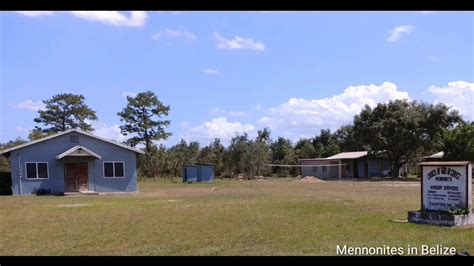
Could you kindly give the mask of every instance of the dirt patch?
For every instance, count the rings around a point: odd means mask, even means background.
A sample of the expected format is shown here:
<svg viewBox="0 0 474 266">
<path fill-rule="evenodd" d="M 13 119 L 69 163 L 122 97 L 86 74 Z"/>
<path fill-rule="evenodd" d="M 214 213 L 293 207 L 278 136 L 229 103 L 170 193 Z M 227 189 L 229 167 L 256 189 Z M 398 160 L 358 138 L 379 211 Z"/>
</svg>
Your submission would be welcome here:
<svg viewBox="0 0 474 266">
<path fill-rule="evenodd" d="M 382 186 L 395 187 L 419 187 L 421 184 L 417 182 L 394 182 L 390 183 L 386 183 L 382 184 Z"/>
<path fill-rule="evenodd" d="M 316 177 L 312 176 L 306 176 L 298 180 L 297 181 L 297 182 L 312 183 L 317 183 L 324 182 L 324 181 Z"/>
<path fill-rule="evenodd" d="M 391 222 L 398 223 L 408 223 L 408 220 L 406 219 L 394 219 L 396 220 L 391 220 Z"/>
<path fill-rule="evenodd" d="M 65 208 L 72 207 L 88 207 L 93 205 L 91 204 L 60 204 L 56 206 L 59 207 L 67 207 Z"/>
</svg>

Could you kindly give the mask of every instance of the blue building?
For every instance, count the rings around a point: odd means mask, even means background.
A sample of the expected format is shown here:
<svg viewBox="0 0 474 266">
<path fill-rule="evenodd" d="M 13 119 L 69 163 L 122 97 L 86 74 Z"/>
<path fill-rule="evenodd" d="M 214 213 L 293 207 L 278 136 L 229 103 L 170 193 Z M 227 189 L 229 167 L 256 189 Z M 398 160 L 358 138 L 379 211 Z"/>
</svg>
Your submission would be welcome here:
<svg viewBox="0 0 474 266">
<path fill-rule="evenodd" d="M 214 165 L 212 164 L 197 164 L 193 165 L 184 165 L 183 167 L 183 171 L 182 175 L 183 179 L 183 182 L 209 182 L 213 180 L 214 178 Z"/>
<path fill-rule="evenodd" d="M 76 192 L 137 192 L 137 154 L 143 154 L 143 151 L 112 141 L 101 138 L 84 131 L 76 129 L 73 129 L 54 134 L 47 137 L 1 151 L 0 154 L 10 159 L 11 169 L 12 193 L 16 195 L 25 194 L 36 194 L 40 189 L 53 193 Z"/>
</svg>

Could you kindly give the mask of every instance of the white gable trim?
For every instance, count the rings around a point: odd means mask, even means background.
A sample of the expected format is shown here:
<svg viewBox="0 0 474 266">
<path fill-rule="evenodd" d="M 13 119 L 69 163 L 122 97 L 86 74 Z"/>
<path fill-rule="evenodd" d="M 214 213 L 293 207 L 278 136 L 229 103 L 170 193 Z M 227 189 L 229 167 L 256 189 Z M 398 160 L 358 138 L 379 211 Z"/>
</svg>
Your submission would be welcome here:
<svg viewBox="0 0 474 266">
<path fill-rule="evenodd" d="M 102 158 L 101 156 L 86 148 L 82 146 L 78 145 L 74 147 L 60 154 L 61 155 L 56 156 L 56 159 L 59 160 L 67 156 L 90 156 L 95 157 L 95 158 L 100 160 Z M 80 150 L 82 150 L 85 152 L 84 155 L 79 154 L 75 153 Z"/>
<path fill-rule="evenodd" d="M 122 144 L 100 137 L 97 136 L 85 131 L 77 129 L 70 129 L 65 131 L 53 134 L 49 136 L 20 145 L 16 146 L 0 151 L 0 154 L 2 154 L 25 147 L 41 142 L 47 140 L 61 136 L 71 132 L 76 132 L 96 139 L 116 145 L 129 150 L 133 151 L 137 153 L 144 154 L 144 152 L 138 149 Z"/>
</svg>

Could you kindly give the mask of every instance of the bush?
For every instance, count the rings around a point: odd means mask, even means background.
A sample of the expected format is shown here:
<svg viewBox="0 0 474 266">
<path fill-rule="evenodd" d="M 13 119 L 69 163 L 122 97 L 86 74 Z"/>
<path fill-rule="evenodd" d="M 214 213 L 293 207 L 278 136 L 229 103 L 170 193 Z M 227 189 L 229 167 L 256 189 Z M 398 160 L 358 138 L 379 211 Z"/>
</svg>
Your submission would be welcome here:
<svg viewBox="0 0 474 266">
<path fill-rule="evenodd" d="M 449 208 L 448 211 L 449 214 L 453 215 L 457 215 L 468 214 L 469 212 L 469 210 L 468 209 L 464 209 L 458 208 L 457 209 L 453 208 Z"/>
<path fill-rule="evenodd" d="M 35 194 L 38 196 L 45 196 L 49 195 L 56 196 L 64 196 L 64 193 L 62 192 L 53 193 L 52 194 L 51 189 L 49 189 L 41 188 L 37 190 L 32 193 Z"/>
<path fill-rule="evenodd" d="M 147 177 L 142 175 L 138 175 L 137 180 L 138 181 L 147 181 Z"/>
<path fill-rule="evenodd" d="M 48 189 L 43 188 L 39 189 L 34 193 L 38 196 L 47 195 L 51 195 L 51 189 Z"/>
</svg>

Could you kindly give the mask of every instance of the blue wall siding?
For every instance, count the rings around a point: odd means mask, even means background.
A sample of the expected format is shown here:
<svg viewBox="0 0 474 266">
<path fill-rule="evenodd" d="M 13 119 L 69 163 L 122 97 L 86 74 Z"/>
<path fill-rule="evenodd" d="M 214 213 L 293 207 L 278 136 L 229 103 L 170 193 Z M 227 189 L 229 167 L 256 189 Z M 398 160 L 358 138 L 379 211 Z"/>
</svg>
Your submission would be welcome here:
<svg viewBox="0 0 474 266">
<path fill-rule="evenodd" d="M 64 162 L 88 162 L 88 174 L 89 190 L 94 190 L 98 192 L 133 192 L 137 190 L 136 152 L 75 132 L 72 132 L 67 134 L 22 148 L 11 152 L 11 169 L 13 192 L 14 196 L 20 194 L 19 180 L 21 177 L 22 190 L 22 194 L 30 194 L 41 188 L 49 189 L 54 193 L 65 192 Z M 25 162 L 48 162 L 48 167 L 49 179 L 41 180 L 36 180 L 26 179 Z M 69 158 L 57 161 L 54 157 L 77 145 L 81 145 L 100 155 L 102 160 L 87 158 Z M 124 168 L 125 178 L 104 178 L 103 169 L 103 161 L 120 161 L 124 162 Z M 74 134 L 79 135 L 79 143 L 70 143 L 69 135 Z"/>
<path fill-rule="evenodd" d="M 182 173 L 183 178 L 183 182 L 197 182 L 198 171 L 196 166 L 195 166 L 188 165 L 183 167 L 183 175 Z"/>
<path fill-rule="evenodd" d="M 365 162 L 367 161 L 363 160 L 359 160 L 358 165 L 358 170 L 360 179 L 361 178 L 366 178 L 365 173 Z"/>
<path fill-rule="evenodd" d="M 379 176 L 379 177 L 384 176 L 383 174 L 383 170 L 387 170 L 391 167 L 389 167 L 389 162 L 385 160 L 369 160 L 369 165 L 368 163 L 369 171 L 369 175 L 370 177 Z"/>
<path fill-rule="evenodd" d="M 202 165 L 198 166 L 200 169 L 201 175 L 200 177 L 201 181 L 212 181 L 214 178 L 214 166 L 210 165 Z"/>
<path fill-rule="evenodd" d="M 382 170 L 388 170 L 389 168 L 389 162 L 386 160 L 368 160 L 368 171 L 369 177 L 380 177 L 384 176 Z M 365 162 L 363 161 L 359 161 L 359 177 L 363 177 L 367 178 L 365 175 Z"/>
</svg>

